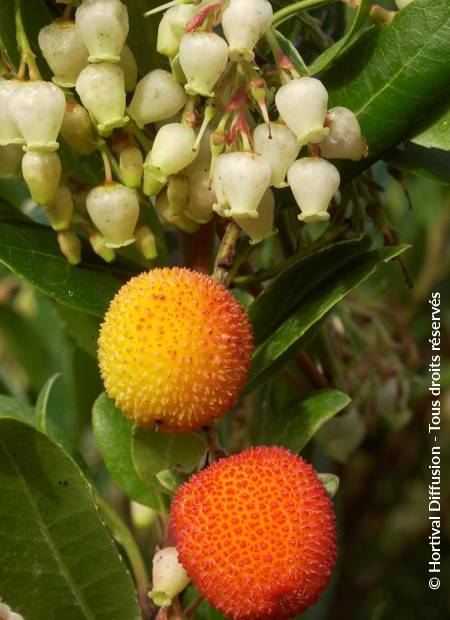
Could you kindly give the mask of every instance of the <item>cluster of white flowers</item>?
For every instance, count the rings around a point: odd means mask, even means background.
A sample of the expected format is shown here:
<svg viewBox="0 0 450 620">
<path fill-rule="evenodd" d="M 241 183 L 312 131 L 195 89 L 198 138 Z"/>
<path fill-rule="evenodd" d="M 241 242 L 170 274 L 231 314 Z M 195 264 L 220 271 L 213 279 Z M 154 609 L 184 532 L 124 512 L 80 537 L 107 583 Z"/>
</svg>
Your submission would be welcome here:
<svg viewBox="0 0 450 620">
<path fill-rule="evenodd" d="M 272 49 L 278 69 L 266 83 L 261 63 L 255 63 L 255 46 L 272 24 L 272 6 L 267 0 L 203 0 L 198 3 L 172 3 L 160 21 L 156 45 L 158 52 L 167 57 L 170 70 L 157 67 L 139 79 L 134 55 L 126 44 L 129 27 L 127 8 L 120 0 L 83 0 L 72 19 L 60 19 L 40 30 L 39 46 L 53 74 L 52 81 L 13 79 L 0 79 L 0 176 L 14 176 L 19 166 L 35 203 L 43 206 L 54 229 L 58 231 L 61 249 L 74 263 L 79 261 L 79 241 L 73 230 L 78 204 L 91 221 L 85 225 L 93 249 L 106 260 L 114 260 L 114 249 L 135 242 L 147 258 L 155 257 L 155 242 L 149 228 L 139 225 L 140 196 L 150 196 L 162 220 L 190 233 L 217 215 L 234 219 L 256 244 L 274 233 L 275 198 L 271 188 L 290 187 L 301 212 L 298 218 L 306 223 L 328 219 L 328 207 L 341 182 L 337 168 L 326 159 L 359 159 L 368 153 L 356 116 L 347 108 L 337 107 L 328 110 L 328 92 L 317 78 L 298 75 L 280 49 Z M 98 148 L 113 166 L 118 182 L 106 170 L 105 183 L 84 194 L 85 200 L 74 201 L 57 154 L 59 133 L 77 155 L 88 156 Z M 156 124 L 156 135 L 151 139 L 150 123 Z M 109 144 L 115 156 L 104 149 Z"/>
</svg>

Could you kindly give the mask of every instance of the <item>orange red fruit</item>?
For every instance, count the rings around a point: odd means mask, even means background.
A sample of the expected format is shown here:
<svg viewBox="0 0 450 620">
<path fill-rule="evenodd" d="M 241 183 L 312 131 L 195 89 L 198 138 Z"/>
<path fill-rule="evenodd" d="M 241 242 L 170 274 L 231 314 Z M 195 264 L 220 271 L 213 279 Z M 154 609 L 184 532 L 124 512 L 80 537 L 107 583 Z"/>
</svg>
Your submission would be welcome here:
<svg viewBox="0 0 450 620">
<path fill-rule="evenodd" d="M 165 268 L 143 273 L 133 278 L 123 286 L 112 301 L 101 328 L 98 345 L 100 369 L 107 393 L 122 411 L 139 425 L 158 428 L 169 433 L 179 433 L 200 427 L 221 416 L 234 406 L 246 381 L 253 346 L 251 329 L 246 313 L 238 301 L 220 284 L 208 276 L 182 268 Z"/>
<path fill-rule="evenodd" d="M 179 490 L 173 502 L 171 522 L 180 561 L 193 581 L 194 585 L 209 603 L 234 620 L 280 620 L 291 617 L 305 610 L 315 602 L 328 583 L 336 558 L 336 537 L 334 512 L 326 491 L 312 467 L 302 459 L 283 448 L 271 447 L 259 447 L 245 450 L 239 454 L 220 460 L 192 477 Z"/>
</svg>

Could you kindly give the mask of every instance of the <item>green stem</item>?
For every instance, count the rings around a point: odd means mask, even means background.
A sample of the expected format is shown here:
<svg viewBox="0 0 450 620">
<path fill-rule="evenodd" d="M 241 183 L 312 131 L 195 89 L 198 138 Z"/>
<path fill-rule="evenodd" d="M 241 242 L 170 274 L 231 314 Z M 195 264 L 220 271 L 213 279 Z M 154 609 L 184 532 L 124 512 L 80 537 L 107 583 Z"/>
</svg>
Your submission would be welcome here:
<svg viewBox="0 0 450 620">
<path fill-rule="evenodd" d="M 300 0 L 281 9 L 274 13 L 272 20 L 272 25 L 275 26 L 281 21 L 284 21 L 285 18 L 305 9 L 313 8 L 317 6 L 323 5 L 331 2 L 336 0 Z"/>
<path fill-rule="evenodd" d="M 15 14 L 16 36 L 18 48 L 20 52 L 21 58 L 20 66 L 18 76 L 20 79 L 24 77 L 25 69 L 28 66 L 30 80 L 38 80 L 42 79 L 38 68 L 35 61 L 35 56 L 30 46 L 23 24 L 21 8 L 21 0 L 15 0 Z"/>
</svg>

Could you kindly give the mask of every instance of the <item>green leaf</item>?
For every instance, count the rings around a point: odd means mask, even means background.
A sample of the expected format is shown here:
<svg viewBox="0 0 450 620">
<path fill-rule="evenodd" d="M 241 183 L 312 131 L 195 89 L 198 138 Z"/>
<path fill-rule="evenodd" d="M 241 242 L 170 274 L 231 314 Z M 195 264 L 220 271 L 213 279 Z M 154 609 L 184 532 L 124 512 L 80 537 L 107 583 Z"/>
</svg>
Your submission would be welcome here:
<svg viewBox="0 0 450 620">
<path fill-rule="evenodd" d="M 421 146 L 429 148 L 441 149 L 445 151 L 450 151 L 450 102 L 446 102 L 444 106 L 436 111 L 429 119 L 427 119 L 426 127 L 422 128 L 420 132 L 413 137 L 412 142 Z"/>
<path fill-rule="evenodd" d="M 384 161 L 388 164 L 400 169 L 404 172 L 427 178 L 446 185 L 450 184 L 450 152 L 437 149 L 423 147 L 409 142 L 390 152 L 384 157 Z"/>
<path fill-rule="evenodd" d="M 310 291 L 338 271 L 346 264 L 366 250 L 370 244 L 368 237 L 362 237 L 332 244 L 311 254 L 293 261 L 291 265 L 276 277 L 272 282 L 256 299 L 249 309 L 249 316 L 253 329 L 255 341 L 257 345 L 274 332 L 299 304 L 303 300 L 309 295 Z M 284 300 L 282 305 L 280 299 Z"/>
<path fill-rule="evenodd" d="M 122 0 L 127 6 L 128 10 L 130 29 L 127 42 L 133 51 L 137 61 L 140 75 L 143 75 L 152 69 L 164 64 L 165 59 L 156 52 L 156 42 L 159 22 L 162 14 L 152 16 L 148 18 L 144 18 L 144 13 L 152 8 L 157 7 L 160 3 L 155 0 Z"/>
<path fill-rule="evenodd" d="M 71 266 L 60 252 L 55 234 L 51 229 L 31 222 L 23 222 L 5 216 L 1 212 L 0 217 L 0 262 L 48 296 L 62 304 L 91 315 L 102 317 L 114 295 L 121 286 L 121 280 L 127 279 L 135 274 L 119 268 L 104 265 L 87 260 L 78 266 Z M 93 256 L 85 246 L 86 254 Z"/>
<path fill-rule="evenodd" d="M 318 477 L 323 484 L 328 494 L 331 499 L 335 496 L 339 488 L 340 482 L 339 477 L 334 474 L 326 473 L 318 473 Z"/>
<path fill-rule="evenodd" d="M 187 481 L 188 477 L 187 475 L 177 471 L 173 467 L 159 472 L 156 475 L 157 480 L 163 488 L 167 490 L 171 493 L 175 493 L 179 486 L 180 486 Z"/>
<path fill-rule="evenodd" d="M 18 420 L 0 419 L 0 519 L 2 526 L 0 533 L 0 580 L 2 597 L 16 611 L 31 620 L 48 620 L 53 617 L 68 620 L 109 620 L 112 616 L 116 620 L 137 620 L 141 618 L 132 581 L 97 510 L 91 489 L 74 461 L 57 445 L 45 435 Z"/>
<path fill-rule="evenodd" d="M 76 345 L 92 357 L 97 359 L 97 342 L 100 323 L 97 317 L 92 316 L 60 304 L 55 304 L 54 306 L 61 320 L 63 326 L 67 334 L 72 338 Z"/>
<path fill-rule="evenodd" d="M 38 397 L 35 407 L 35 416 L 36 424 L 37 428 L 43 432 L 46 432 L 47 422 L 46 423 L 47 415 L 47 410 L 50 394 L 55 383 L 61 376 L 61 373 L 57 373 L 50 377 L 41 390 Z"/>
<path fill-rule="evenodd" d="M 369 157 L 359 162 L 341 162 L 339 166 L 343 180 L 351 179 L 413 133 L 420 121 L 444 99 L 448 99 L 450 79 L 450 4 L 447 0 L 416 0 L 398 13 L 392 23 L 369 33 L 352 49 L 351 58 L 346 56 L 323 75 L 323 80 L 329 91 L 329 107 L 344 106 L 354 110 L 369 146 Z"/>
<path fill-rule="evenodd" d="M 296 453 L 300 452 L 308 442 L 324 424 L 348 405 L 351 400 L 346 394 L 335 390 L 325 389 L 308 394 L 283 410 L 275 413 L 271 411 L 264 416 L 260 432 L 260 443 L 264 445 L 276 445 L 283 446 Z"/>
<path fill-rule="evenodd" d="M 350 406 L 346 413 L 332 420 L 320 430 L 316 437 L 317 440 L 324 448 L 329 457 L 340 463 L 345 463 L 360 445 L 365 436 L 367 428 L 366 422 L 359 412 L 354 406 Z"/>
<path fill-rule="evenodd" d="M 0 418 L 16 418 L 33 425 L 35 422 L 35 416 L 33 407 L 25 403 L 19 399 L 11 396 L 0 395 Z"/>
<path fill-rule="evenodd" d="M 144 484 L 139 477 L 133 463 L 131 449 L 132 423 L 115 406 L 113 402 L 104 392 L 98 398 L 94 404 L 92 421 L 95 438 L 106 465 L 112 477 L 125 494 L 135 501 L 153 508 L 158 508 L 159 504 L 155 496 Z"/>
<path fill-rule="evenodd" d="M 133 431 L 132 450 L 133 458 L 137 472 L 148 487 L 158 486 L 157 474 L 171 468 L 181 472 L 188 473 L 194 470 L 206 452 L 206 442 L 200 434 L 192 432 L 176 435 L 162 433 L 139 427 L 134 427 Z"/>
<path fill-rule="evenodd" d="M 260 345 L 255 350 L 246 389 L 248 393 L 290 357 L 298 348 L 301 338 L 340 301 L 357 286 L 363 282 L 373 273 L 380 262 L 387 262 L 404 251 L 408 246 L 398 246 L 369 251 L 359 256 L 323 281 L 311 289 L 308 294 L 297 306 L 294 313 Z"/>
<path fill-rule="evenodd" d="M 271 31 L 283 51 L 292 63 L 293 63 L 294 67 L 300 75 L 309 75 L 309 70 L 301 56 L 291 41 L 290 41 L 280 32 L 274 28 L 272 28 Z"/>
<path fill-rule="evenodd" d="M 355 43 L 359 40 L 361 35 L 366 33 L 367 29 L 360 30 L 368 18 L 372 4 L 371 0 L 361 0 L 353 21 L 349 29 L 345 35 L 334 44 L 323 52 L 308 68 L 310 74 L 313 75 L 324 71 L 330 67 L 339 57 L 348 52 Z M 369 26 L 370 29 L 375 26 Z"/>
</svg>

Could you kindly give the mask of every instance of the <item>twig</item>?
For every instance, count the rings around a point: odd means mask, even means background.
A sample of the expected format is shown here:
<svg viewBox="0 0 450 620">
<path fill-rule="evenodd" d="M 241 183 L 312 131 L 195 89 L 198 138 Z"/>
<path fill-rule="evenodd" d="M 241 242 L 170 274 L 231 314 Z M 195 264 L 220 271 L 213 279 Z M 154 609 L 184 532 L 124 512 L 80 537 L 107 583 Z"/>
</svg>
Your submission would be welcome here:
<svg viewBox="0 0 450 620">
<path fill-rule="evenodd" d="M 234 221 L 230 221 L 226 229 L 220 244 L 216 258 L 214 269 L 212 276 L 213 278 L 225 286 L 228 286 L 228 278 L 229 272 L 233 264 L 237 242 L 240 230 L 240 228 Z"/>
</svg>

